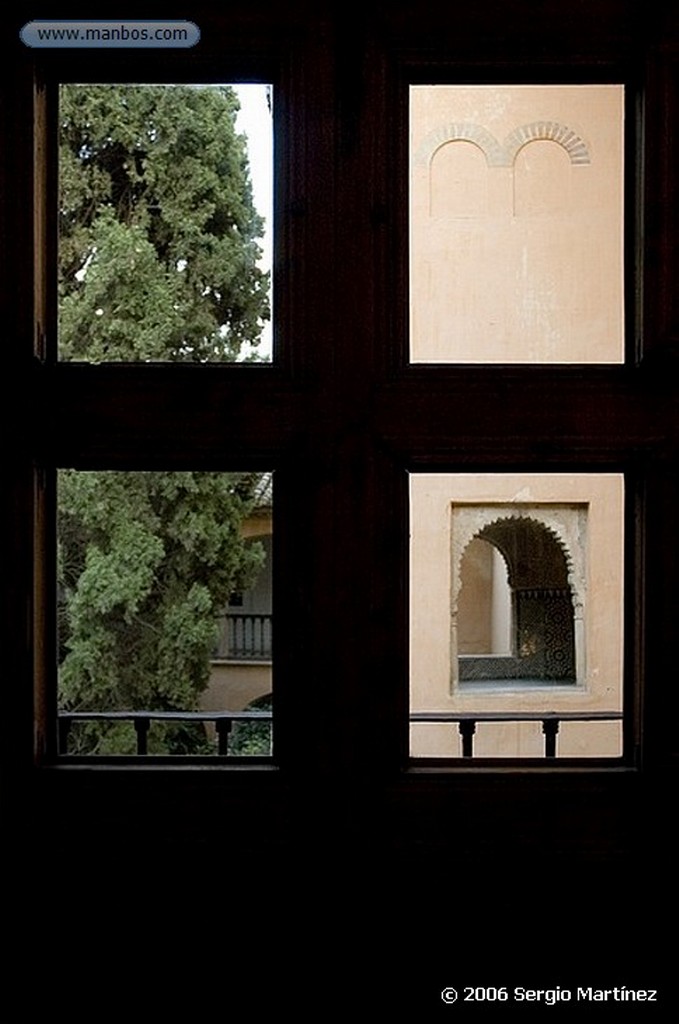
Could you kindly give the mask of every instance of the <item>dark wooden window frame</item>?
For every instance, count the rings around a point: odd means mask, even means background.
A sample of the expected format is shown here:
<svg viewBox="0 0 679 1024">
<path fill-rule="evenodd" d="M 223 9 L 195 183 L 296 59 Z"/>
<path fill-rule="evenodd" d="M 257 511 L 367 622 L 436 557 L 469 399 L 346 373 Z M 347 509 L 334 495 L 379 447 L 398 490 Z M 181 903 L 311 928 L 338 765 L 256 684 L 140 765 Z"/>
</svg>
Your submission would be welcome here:
<svg viewBox="0 0 679 1024">
<path fill-rule="evenodd" d="M 10 391 L 21 400 L 7 432 L 11 494 L 4 536 L 13 588 L 6 600 L 13 732 L 4 753 L 31 786 L 45 821 L 58 812 L 72 823 L 95 800 L 98 825 L 122 819 L 122 793 L 144 792 L 194 824 L 193 836 L 215 836 L 208 812 L 216 804 L 249 824 L 251 843 L 295 842 L 302 834 L 345 827 L 352 836 L 366 831 L 376 843 L 458 841 L 451 818 L 485 805 L 496 828 L 519 807 L 526 837 L 557 795 L 569 806 L 586 800 L 590 806 L 572 842 L 627 850 L 645 800 L 676 762 L 677 690 L 662 683 L 671 676 L 677 546 L 672 510 L 676 506 L 678 301 L 673 284 L 679 272 L 676 115 L 679 111 L 679 31 L 654 22 L 642 35 L 629 23 L 612 34 L 597 24 L 597 9 L 626 5 L 596 0 L 584 24 L 570 25 L 565 6 L 546 43 L 539 16 L 529 30 L 501 22 L 491 31 L 473 10 L 448 21 L 433 6 L 360 23 L 325 8 L 305 19 L 264 4 L 260 13 L 204 14 L 205 49 L 181 58 L 184 81 L 265 79 L 276 87 L 278 156 L 276 281 L 277 361 L 272 367 L 93 366 L 57 364 L 49 354 L 55 302 L 47 281 L 53 265 L 54 128 L 47 98 L 64 65 L 54 54 L 17 53 L 14 89 L 6 111 L 4 173 L 17 199 L 2 210 L 12 256 L 4 274 Z M 51 581 L 53 577 L 51 474 L 55 467 L 258 469 L 276 471 L 276 765 L 249 770 L 122 767 L 81 770 L 56 761 Z M 618 767 L 579 764 L 517 771 L 516 765 L 412 767 L 408 758 L 407 475 L 409 471 L 623 471 L 626 482 L 626 762 Z M 440 367 L 407 365 L 407 85 L 412 81 L 589 81 L 623 81 L 636 109 L 627 149 L 627 362 L 621 367 Z M 120 80 L 120 67 L 110 55 L 68 54 L 68 80 Z M 171 80 L 180 57 L 139 57 L 126 55 L 128 80 Z M 598 812 L 613 805 L 615 822 L 608 832 L 594 822 Z M 500 777 L 508 807 L 487 803 Z M 464 837 L 460 855 L 476 856 L 479 838 Z M 207 816 L 195 824 L 197 804 Z"/>
</svg>

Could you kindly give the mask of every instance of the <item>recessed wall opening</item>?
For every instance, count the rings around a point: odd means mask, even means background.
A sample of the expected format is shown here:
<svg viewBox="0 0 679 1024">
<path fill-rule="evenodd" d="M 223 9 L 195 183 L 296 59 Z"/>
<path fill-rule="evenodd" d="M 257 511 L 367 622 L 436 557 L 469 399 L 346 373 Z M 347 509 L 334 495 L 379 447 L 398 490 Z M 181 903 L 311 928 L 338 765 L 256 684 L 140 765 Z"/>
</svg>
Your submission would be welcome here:
<svg viewBox="0 0 679 1024">
<path fill-rule="evenodd" d="M 458 569 L 453 570 L 453 596 L 452 619 L 457 656 L 457 680 L 459 684 L 512 682 L 539 686 L 551 682 L 563 684 L 576 683 L 575 612 L 583 603 L 574 599 L 566 553 L 555 533 L 539 519 L 550 520 L 550 513 L 542 510 L 540 518 L 510 508 L 497 512 L 498 518 L 480 528 L 463 553 Z M 586 509 L 564 507 L 560 511 L 562 519 L 580 518 L 583 537 L 586 529 Z M 487 518 L 487 508 L 470 506 L 480 520 Z M 460 520 L 465 513 L 458 512 L 458 530 L 464 529 Z M 579 629 L 579 642 L 584 645 L 584 639 Z M 584 666 L 584 649 L 580 659 Z"/>
</svg>

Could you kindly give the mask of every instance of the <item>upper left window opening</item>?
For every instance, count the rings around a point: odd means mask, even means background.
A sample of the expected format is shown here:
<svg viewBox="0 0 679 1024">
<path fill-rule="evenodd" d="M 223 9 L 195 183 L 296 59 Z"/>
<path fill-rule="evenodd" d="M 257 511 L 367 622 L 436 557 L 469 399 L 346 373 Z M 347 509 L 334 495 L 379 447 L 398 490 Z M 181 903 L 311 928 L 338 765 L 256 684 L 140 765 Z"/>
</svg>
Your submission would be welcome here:
<svg viewBox="0 0 679 1024">
<path fill-rule="evenodd" d="M 64 84 L 59 92 L 58 358 L 65 361 L 116 362 L 270 363 L 273 357 L 272 330 L 273 127 L 271 86 L 260 84 L 216 85 L 136 85 Z"/>
</svg>

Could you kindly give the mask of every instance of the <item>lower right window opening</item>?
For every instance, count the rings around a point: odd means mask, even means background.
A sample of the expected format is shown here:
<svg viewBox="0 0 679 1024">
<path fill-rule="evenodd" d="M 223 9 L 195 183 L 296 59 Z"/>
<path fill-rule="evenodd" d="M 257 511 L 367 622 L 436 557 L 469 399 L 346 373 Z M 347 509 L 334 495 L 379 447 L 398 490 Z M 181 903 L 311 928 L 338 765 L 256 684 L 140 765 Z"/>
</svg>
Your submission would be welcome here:
<svg viewBox="0 0 679 1024">
<path fill-rule="evenodd" d="M 410 474 L 410 755 L 415 761 L 429 758 L 500 759 L 622 758 L 623 747 L 624 480 L 622 474 Z"/>
</svg>

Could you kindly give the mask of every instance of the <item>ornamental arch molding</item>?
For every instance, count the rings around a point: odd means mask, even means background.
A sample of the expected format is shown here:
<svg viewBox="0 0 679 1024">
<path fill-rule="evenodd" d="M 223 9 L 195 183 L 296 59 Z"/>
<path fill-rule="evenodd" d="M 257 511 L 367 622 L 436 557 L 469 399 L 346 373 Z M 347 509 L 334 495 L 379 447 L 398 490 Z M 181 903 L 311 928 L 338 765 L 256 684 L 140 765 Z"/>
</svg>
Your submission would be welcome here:
<svg viewBox="0 0 679 1024">
<path fill-rule="evenodd" d="M 503 146 L 490 131 L 481 125 L 466 122 L 464 123 L 455 123 L 437 128 L 428 133 L 415 154 L 414 159 L 414 166 L 425 167 L 430 166 L 438 151 L 447 144 L 457 142 L 468 142 L 477 146 L 483 153 L 488 167 L 506 166 L 506 159 Z"/>
<path fill-rule="evenodd" d="M 428 133 L 416 151 L 413 159 L 414 167 L 430 167 L 439 149 L 450 143 L 459 142 L 473 143 L 483 152 L 488 167 L 512 167 L 519 151 L 528 144 L 535 141 L 550 141 L 562 147 L 566 152 L 572 165 L 579 166 L 591 164 L 590 148 L 579 134 L 563 123 L 550 120 L 541 120 L 517 127 L 501 142 L 484 126 L 468 122 L 454 123 L 436 128 Z"/>
<path fill-rule="evenodd" d="M 451 664 L 453 684 L 459 683 L 463 669 L 467 679 L 474 679 L 476 670 L 469 660 L 459 665 L 458 611 L 462 582 L 462 560 L 471 541 L 475 539 L 485 540 L 494 546 L 504 559 L 513 600 L 514 624 L 514 664 L 504 666 L 517 680 L 537 673 L 530 668 L 540 664 L 538 676 L 547 680 L 562 678 L 582 685 L 585 681 L 586 536 L 587 508 L 583 505 L 456 505 L 452 506 L 451 539 Z M 547 637 L 556 631 L 569 635 L 567 659 L 560 676 L 547 645 Z M 532 627 L 535 639 L 532 646 L 525 640 Z M 543 626 L 535 625 L 543 614 Z"/>
<path fill-rule="evenodd" d="M 583 139 L 566 125 L 553 121 L 536 121 L 518 128 L 505 138 L 503 148 L 508 165 L 513 165 L 520 150 L 531 142 L 542 141 L 551 141 L 562 147 L 566 152 L 572 165 L 587 165 L 591 163 L 589 148 Z"/>
</svg>

